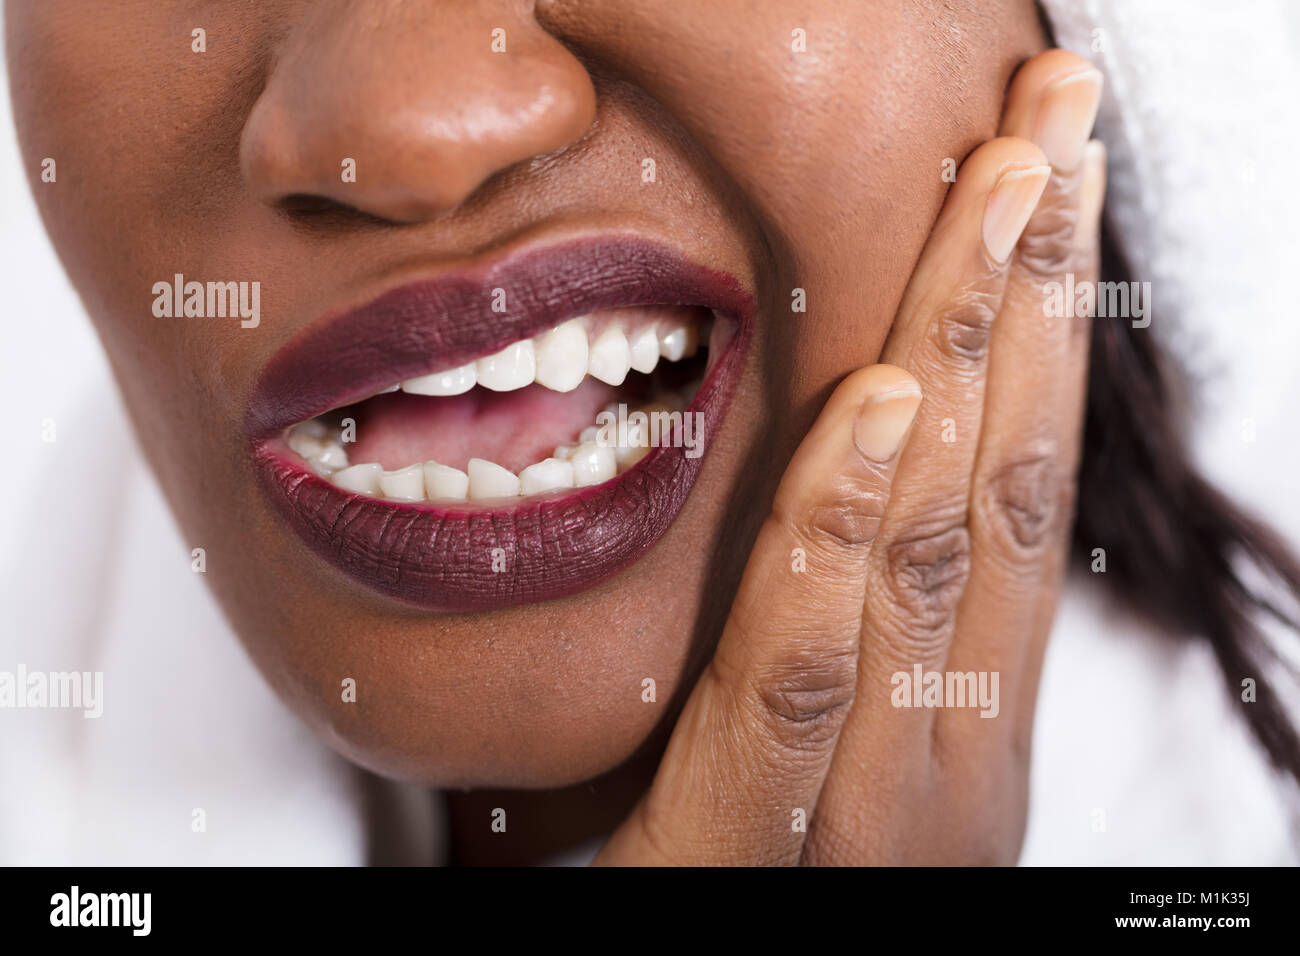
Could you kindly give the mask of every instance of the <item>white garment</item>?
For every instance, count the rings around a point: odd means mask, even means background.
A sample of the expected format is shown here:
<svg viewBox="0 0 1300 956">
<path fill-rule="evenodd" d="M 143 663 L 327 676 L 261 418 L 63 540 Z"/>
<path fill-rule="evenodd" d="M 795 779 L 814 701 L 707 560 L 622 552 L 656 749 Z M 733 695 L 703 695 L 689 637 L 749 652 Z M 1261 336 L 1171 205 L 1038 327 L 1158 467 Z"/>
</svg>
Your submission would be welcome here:
<svg viewBox="0 0 1300 956">
<path fill-rule="evenodd" d="M 103 670 L 104 716 L 90 721 L 74 711 L 0 711 L 0 863 L 362 863 L 368 859 L 362 775 L 326 749 L 269 693 L 190 565 L 190 543 L 182 541 L 133 442 L 99 348 L 42 232 L 10 136 L 0 136 L 0 274 L 10 307 L 0 331 L 0 396 L 11 426 L 0 499 L 27 507 L 0 515 L 0 670 Z M 1092 21 L 1109 30 L 1107 113 L 1112 162 L 1112 188 L 1127 201 L 1159 309 L 1177 307 L 1191 341 L 1214 346 L 1224 362 L 1198 437 L 1208 467 L 1294 540 L 1300 540 L 1300 508 L 1286 482 L 1297 461 L 1289 418 L 1300 405 L 1300 384 L 1291 367 L 1300 338 L 1285 283 L 1296 266 L 1300 197 L 1286 180 L 1300 140 L 1288 118 L 1297 99 L 1293 68 L 1300 32 L 1287 4 L 1124 3 L 1080 5 L 1087 17 L 1071 27 L 1059 16 L 1063 41 L 1087 54 Z M 1276 863 L 1296 860 L 1278 784 L 1227 704 L 1212 663 L 1201 649 L 1174 651 L 1084 590 L 1068 595 L 1046 662 L 1036 731 L 1026 863 Z M 412 789 L 390 785 L 390 796 L 405 808 L 412 861 L 436 858 L 435 819 Z M 1145 87 L 1148 106 L 1129 123 L 1115 92 Z M 1161 135 L 1134 126 L 1137 119 L 1178 129 Z M 0 129 L 9 128 L 8 97 L 0 90 Z M 54 421 L 56 441 L 40 441 L 46 419 Z M 1242 442 L 1246 418 L 1254 419 L 1255 441 Z M 205 811 L 206 832 L 194 831 L 195 809 Z M 1143 44 L 1168 48 L 1156 59 Z"/>
<path fill-rule="evenodd" d="M 148 864 L 356 864 L 367 860 L 360 774 L 327 751 L 277 700 L 248 661 L 198 574 L 191 570 L 190 545 L 181 541 L 152 476 L 137 453 L 111 380 L 101 374 L 77 385 L 81 400 L 53 410 L 56 440 L 37 450 L 45 458 L 21 485 L 5 483 L 8 500 L 27 504 L 6 532 L 2 581 L 5 630 L 0 643 L 0 670 L 103 672 L 102 716 L 86 719 L 80 710 L 0 710 L 0 863 Z M 27 427 L 27 442 L 38 438 L 36 427 Z"/>
</svg>

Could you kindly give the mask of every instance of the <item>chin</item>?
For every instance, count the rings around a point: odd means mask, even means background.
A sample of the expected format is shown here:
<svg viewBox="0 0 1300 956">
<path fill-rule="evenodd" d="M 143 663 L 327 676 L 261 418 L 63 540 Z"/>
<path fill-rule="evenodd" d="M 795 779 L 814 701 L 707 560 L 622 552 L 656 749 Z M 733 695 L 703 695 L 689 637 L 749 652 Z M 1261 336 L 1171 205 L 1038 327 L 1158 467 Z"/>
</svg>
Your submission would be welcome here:
<svg viewBox="0 0 1300 956">
<path fill-rule="evenodd" d="M 386 624 L 359 647 L 350 630 L 321 629 L 308 621 L 245 641 L 281 697 L 317 735 L 345 758 L 379 775 L 439 788 L 558 788 L 599 777 L 632 757 L 675 714 L 699 653 L 693 653 L 692 632 L 674 622 L 691 619 L 697 609 L 683 606 L 655 615 L 639 598 L 645 589 L 633 578 L 625 595 L 616 580 L 590 594 L 552 602 L 547 606 Z M 592 616 L 645 612 L 646 619 L 625 629 L 582 627 Z"/>
</svg>

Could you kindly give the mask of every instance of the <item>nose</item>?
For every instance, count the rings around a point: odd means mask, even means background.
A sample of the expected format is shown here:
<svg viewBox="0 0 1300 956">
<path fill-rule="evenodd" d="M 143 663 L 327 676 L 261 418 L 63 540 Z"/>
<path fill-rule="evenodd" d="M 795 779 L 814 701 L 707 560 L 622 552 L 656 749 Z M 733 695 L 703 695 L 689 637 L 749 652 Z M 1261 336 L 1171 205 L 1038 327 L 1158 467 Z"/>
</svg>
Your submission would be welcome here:
<svg viewBox="0 0 1300 956">
<path fill-rule="evenodd" d="M 240 143 L 241 172 L 248 187 L 264 202 L 277 205 L 298 197 L 323 198 L 398 223 L 424 221 L 457 208 L 494 174 L 534 157 L 556 151 L 583 137 L 595 118 L 595 91 L 584 65 L 530 16 L 531 4 L 461 0 L 391 0 L 361 3 L 351 0 L 318 0 L 276 49 L 266 83 L 246 121 Z"/>
</svg>

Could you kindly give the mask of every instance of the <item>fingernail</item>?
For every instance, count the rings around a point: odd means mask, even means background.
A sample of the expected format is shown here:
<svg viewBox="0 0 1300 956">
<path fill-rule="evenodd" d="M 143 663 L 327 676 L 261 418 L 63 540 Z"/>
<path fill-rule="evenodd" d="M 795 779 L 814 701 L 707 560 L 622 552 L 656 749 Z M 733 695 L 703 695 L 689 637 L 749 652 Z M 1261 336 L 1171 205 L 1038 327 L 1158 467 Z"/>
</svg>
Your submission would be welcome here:
<svg viewBox="0 0 1300 956">
<path fill-rule="evenodd" d="M 1095 121 L 1100 102 L 1103 80 L 1101 71 L 1090 69 L 1063 78 L 1044 91 L 1036 116 L 1032 140 L 1042 149 L 1053 166 L 1063 172 L 1072 172 L 1077 166 Z"/>
<path fill-rule="evenodd" d="M 914 418 L 922 397 L 920 386 L 913 381 L 904 381 L 884 391 L 868 396 L 864 401 L 854 426 L 854 441 L 860 451 L 873 460 L 886 463 L 898 453 Z"/>
<path fill-rule="evenodd" d="M 1075 241 L 1079 249 L 1091 251 L 1097 239 L 1104 197 L 1106 174 L 1106 149 L 1100 140 L 1092 140 L 1085 145 L 1083 156 L 1083 166 L 1079 189 L 1079 217 L 1075 233 Z"/>
<path fill-rule="evenodd" d="M 1011 170 L 1003 174 L 988 196 L 982 222 L 983 240 L 990 256 L 998 263 L 1005 262 L 1016 245 L 1051 174 L 1050 166 L 1037 166 L 1024 169 Z"/>
</svg>

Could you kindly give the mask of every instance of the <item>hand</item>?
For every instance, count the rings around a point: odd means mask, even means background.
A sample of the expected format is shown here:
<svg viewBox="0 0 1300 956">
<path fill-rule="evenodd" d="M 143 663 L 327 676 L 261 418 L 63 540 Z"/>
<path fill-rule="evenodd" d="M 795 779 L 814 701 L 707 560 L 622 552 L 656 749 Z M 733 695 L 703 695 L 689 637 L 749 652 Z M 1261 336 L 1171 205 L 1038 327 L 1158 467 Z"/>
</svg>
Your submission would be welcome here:
<svg viewBox="0 0 1300 956">
<path fill-rule="evenodd" d="M 1044 315 L 1046 282 L 1095 282 L 1105 155 L 1099 143 L 1087 143 L 1100 91 L 1100 74 L 1081 58 L 1054 49 L 1021 68 L 1009 92 L 1000 137 L 981 145 L 963 163 L 903 299 L 879 364 L 851 373 L 836 389 L 786 470 L 748 564 L 714 657 L 687 701 L 650 790 L 596 858 L 610 864 L 838 864 L 1015 863 L 1024 835 L 1031 733 L 1039 671 L 1065 569 L 1082 424 L 1090 319 Z M 924 706 L 923 688 L 910 686 L 919 673 L 977 674 L 966 707 L 940 687 L 942 707 Z"/>
</svg>

